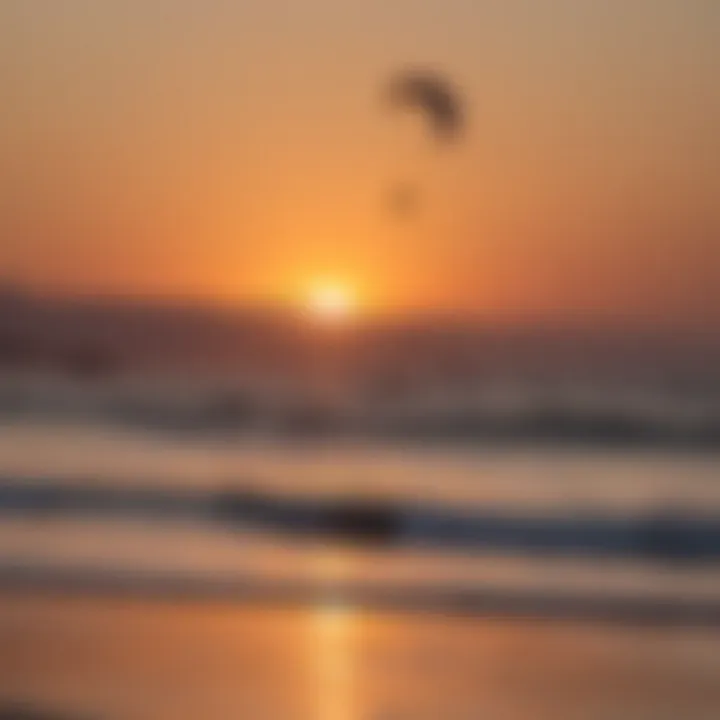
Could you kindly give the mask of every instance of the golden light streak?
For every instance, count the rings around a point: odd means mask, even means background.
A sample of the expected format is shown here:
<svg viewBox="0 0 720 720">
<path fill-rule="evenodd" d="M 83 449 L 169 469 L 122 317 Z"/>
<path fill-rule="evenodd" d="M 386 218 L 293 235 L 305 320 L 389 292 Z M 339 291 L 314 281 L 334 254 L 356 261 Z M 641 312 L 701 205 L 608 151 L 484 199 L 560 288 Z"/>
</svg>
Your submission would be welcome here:
<svg viewBox="0 0 720 720">
<path fill-rule="evenodd" d="M 332 603 L 327 603 L 317 609 L 315 620 L 315 651 L 317 678 L 318 720 L 354 720 L 354 706 L 352 694 L 353 666 L 351 651 L 351 632 L 353 624 L 353 613 L 344 606 Z"/>
<path fill-rule="evenodd" d="M 321 549 L 315 558 L 314 569 L 326 596 L 313 613 L 311 649 L 316 676 L 317 720 L 355 720 L 355 705 L 353 695 L 353 683 L 354 669 L 352 644 L 355 621 L 354 612 L 340 600 L 334 597 L 339 583 L 348 576 L 350 569 L 348 558 L 342 554 L 328 549 Z"/>
</svg>

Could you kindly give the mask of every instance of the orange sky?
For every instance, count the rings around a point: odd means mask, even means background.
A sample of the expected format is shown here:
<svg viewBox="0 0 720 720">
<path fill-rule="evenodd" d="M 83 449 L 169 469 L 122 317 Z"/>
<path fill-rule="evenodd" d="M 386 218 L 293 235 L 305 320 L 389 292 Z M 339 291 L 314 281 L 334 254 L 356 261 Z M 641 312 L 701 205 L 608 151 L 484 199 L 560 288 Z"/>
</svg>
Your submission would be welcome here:
<svg viewBox="0 0 720 720">
<path fill-rule="evenodd" d="M 638 314 L 683 320 L 720 312 L 720 134 L 720 6 L 710 0 L 394 0 L 264 0 L 256 3 L 215 0 L 67 0 L 63 2 L 9 0 L 0 5 L 0 189 L 0 277 L 50 290 L 188 296 L 236 303 L 298 295 L 313 276 L 330 277 L 355 287 L 362 303 L 373 309 L 437 308 L 473 310 L 490 315 Z M 428 189 L 423 219 L 405 226 L 392 224 L 382 210 L 383 189 L 406 166 L 405 130 L 376 101 L 384 78 L 407 63 L 426 63 L 447 72 L 462 89 L 470 110 L 471 132 L 460 148 L 436 162 L 423 158 L 417 171 Z"/>
</svg>

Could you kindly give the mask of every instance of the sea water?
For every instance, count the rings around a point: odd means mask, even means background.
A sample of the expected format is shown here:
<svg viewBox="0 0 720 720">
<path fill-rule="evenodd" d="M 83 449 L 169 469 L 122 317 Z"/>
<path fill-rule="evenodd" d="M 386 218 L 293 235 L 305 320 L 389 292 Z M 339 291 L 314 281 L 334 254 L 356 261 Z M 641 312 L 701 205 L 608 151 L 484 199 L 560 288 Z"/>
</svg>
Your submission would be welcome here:
<svg viewBox="0 0 720 720">
<path fill-rule="evenodd" d="M 313 718 L 335 720 L 402 718 L 554 718 L 612 720 L 712 719 L 720 715 L 720 635 L 716 628 L 608 626 L 590 622 L 529 620 L 365 609 L 320 598 L 313 607 L 273 606 L 197 598 L 193 600 L 65 593 L 61 589 L 5 587 L 0 595 L 0 700 L 96 718 Z M 0 478 L 54 484 L 78 479 L 103 486 L 257 490 L 277 494 L 387 498 L 405 505 L 420 502 L 467 509 L 570 514 L 589 510 L 606 515 L 636 516 L 668 507 L 715 518 L 720 510 L 720 466 L 713 452 L 646 448 L 502 446 L 386 442 L 352 437 L 300 441 L 270 436 L 154 431 L 70 414 L 7 414 L 0 430 Z M 694 598 L 720 603 L 720 575 L 714 567 L 664 566 L 652 562 L 456 554 L 418 548 L 359 550 L 325 544 L 292 542 L 277 536 L 199 522 L 15 516 L 0 521 L 0 563 L 5 567 L 112 569 L 121 575 L 174 573 L 214 581 L 220 578 L 317 582 L 327 587 L 347 581 L 410 588 L 455 587 L 498 588 L 515 593 L 579 591 L 601 597 L 624 593 L 664 602 Z"/>
</svg>

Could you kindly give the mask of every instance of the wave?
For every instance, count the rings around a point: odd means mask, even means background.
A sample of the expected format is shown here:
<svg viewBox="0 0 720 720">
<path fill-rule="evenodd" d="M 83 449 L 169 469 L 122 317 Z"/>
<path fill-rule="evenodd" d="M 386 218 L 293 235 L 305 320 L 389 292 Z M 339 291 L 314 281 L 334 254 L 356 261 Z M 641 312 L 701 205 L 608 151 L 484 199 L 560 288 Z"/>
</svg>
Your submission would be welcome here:
<svg viewBox="0 0 720 720">
<path fill-rule="evenodd" d="M 720 628 L 720 608 L 714 599 L 692 598 L 650 598 L 637 595 L 599 595 L 558 590 L 552 592 L 512 590 L 472 586 L 372 586 L 343 583 L 331 589 L 311 583 L 260 581 L 255 578 L 231 578 L 171 573 L 118 572 L 101 566 L 85 568 L 0 564 L 0 590 L 16 588 L 46 593 L 54 591 L 115 597 L 122 596 L 205 602 L 213 601 L 239 603 L 330 609 L 348 607 L 389 612 L 416 612 L 448 615 L 541 620 L 598 622 L 623 626 Z M 8 715 L 8 720 L 46 720 L 44 715 Z"/>
<path fill-rule="evenodd" d="M 685 563 L 717 565 L 720 558 L 720 518 L 704 513 L 682 513 L 670 507 L 660 507 L 640 515 L 609 515 L 586 511 L 534 514 L 485 509 L 473 510 L 427 503 L 262 493 L 240 490 L 190 490 L 129 487 L 100 488 L 89 482 L 49 482 L 22 478 L 0 478 L 0 516 L 142 519 L 164 522 L 210 525 L 231 531 L 258 531 L 299 538 L 323 538 L 362 547 L 390 548 L 403 546 L 447 551 L 509 555 L 634 558 L 666 564 Z"/>
<path fill-rule="evenodd" d="M 516 390 L 498 403 L 497 394 L 482 393 L 415 399 L 411 402 L 362 401 L 345 397 L 330 399 L 287 391 L 259 392 L 251 390 L 186 382 L 159 383 L 154 381 L 111 384 L 78 383 L 37 378 L 0 382 L 0 419 L 6 422 L 86 422 L 166 433 L 214 434 L 226 436 L 265 435 L 290 439 L 340 436 L 390 441 L 436 443 L 521 443 L 586 444 L 596 446 L 662 446 L 720 450 L 720 402 L 693 403 L 658 393 L 647 395 L 642 401 L 631 402 L 623 389 L 588 396 L 539 398 Z"/>
</svg>

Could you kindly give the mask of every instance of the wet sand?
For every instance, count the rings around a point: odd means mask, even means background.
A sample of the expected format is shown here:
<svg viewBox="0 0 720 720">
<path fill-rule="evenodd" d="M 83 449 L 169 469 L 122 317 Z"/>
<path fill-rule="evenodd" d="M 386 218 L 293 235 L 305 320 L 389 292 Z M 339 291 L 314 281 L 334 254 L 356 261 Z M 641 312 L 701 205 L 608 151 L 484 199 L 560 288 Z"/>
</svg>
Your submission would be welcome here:
<svg viewBox="0 0 720 720">
<path fill-rule="evenodd" d="M 83 717 L 113 720 L 164 720 L 250 718 L 261 720 L 465 720 L 485 718 L 514 720 L 714 720 L 720 716 L 720 631 L 711 629 L 637 628 L 553 622 L 528 622 L 442 617 L 435 615 L 370 614 L 330 608 L 302 609 L 111 599 L 4 591 L 0 597 L 0 703 L 18 701 Z"/>
</svg>

